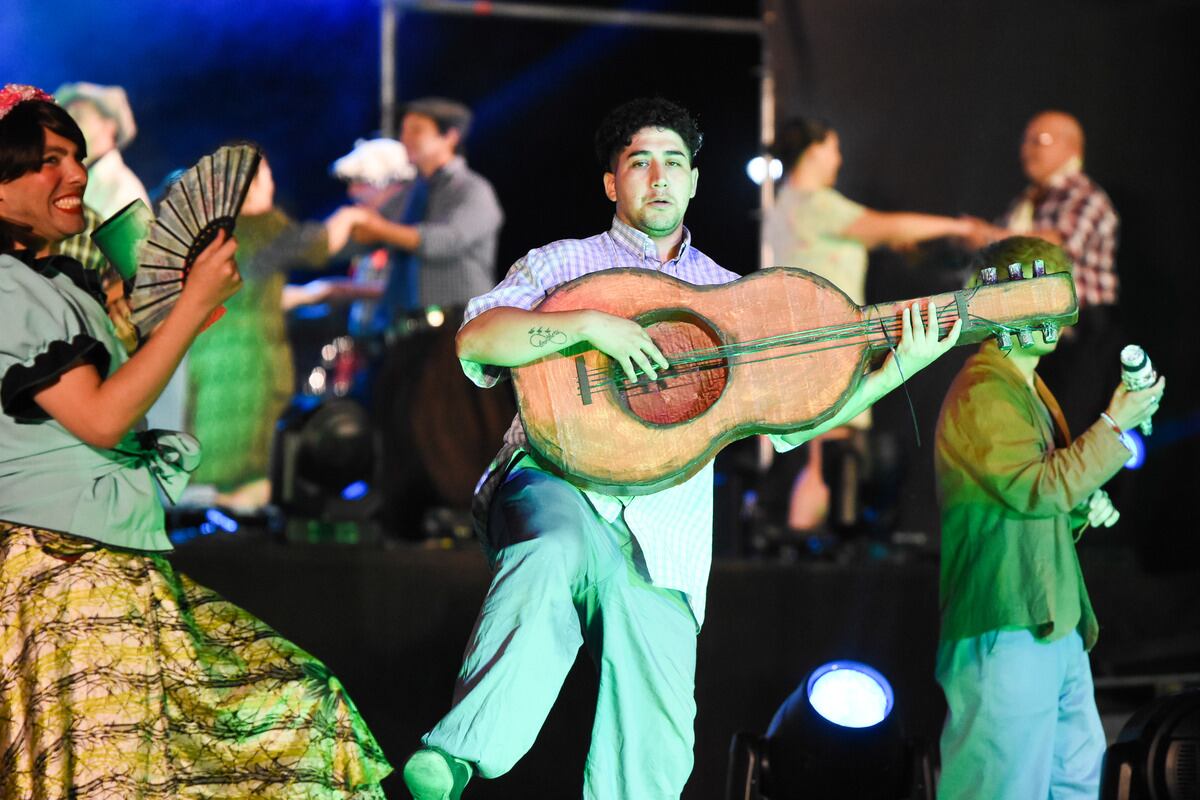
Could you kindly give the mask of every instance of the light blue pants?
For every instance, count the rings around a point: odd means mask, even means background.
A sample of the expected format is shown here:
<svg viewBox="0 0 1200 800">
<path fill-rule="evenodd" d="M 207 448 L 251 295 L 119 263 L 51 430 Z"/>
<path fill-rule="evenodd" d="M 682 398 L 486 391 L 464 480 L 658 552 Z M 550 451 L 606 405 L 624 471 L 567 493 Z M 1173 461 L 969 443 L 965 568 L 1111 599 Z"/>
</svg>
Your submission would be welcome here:
<svg viewBox="0 0 1200 800">
<path fill-rule="evenodd" d="M 939 645 L 936 674 L 949 708 L 941 737 L 941 775 L 938 787 L 938 800 L 961 798 L 997 800 L 1097 799 L 1106 740 L 1097 709 L 1088 655 L 1077 632 L 1050 643 L 1037 640 L 1030 631 L 992 631 L 975 638 L 946 642 Z"/>
<path fill-rule="evenodd" d="M 490 778 L 505 774 L 532 746 L 584 641 L 599 671 L 599 693 L 585 773 L 584 797 L 590 800 L 655 800 L 679 797 L 693 766 L 696 623 L 681 593 L 649 585 L 638 546 L 621 520 L 612 526 L 595 514 L 583 493 L 564 481 L 536 470 L 516 469 L 493 500 L 490 527 L 494 576 L 465 654 L 450 711 L 422 741 L 475 764 L 480 775 Z"/>
</svg>

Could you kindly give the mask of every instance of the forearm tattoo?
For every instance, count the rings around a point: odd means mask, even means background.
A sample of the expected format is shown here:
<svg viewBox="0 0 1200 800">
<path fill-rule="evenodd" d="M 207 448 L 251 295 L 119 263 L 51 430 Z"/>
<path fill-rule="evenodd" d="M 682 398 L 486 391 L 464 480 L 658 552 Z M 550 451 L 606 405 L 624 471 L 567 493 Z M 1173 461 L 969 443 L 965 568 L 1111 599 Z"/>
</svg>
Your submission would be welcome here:
<svg viewBox="0 0 1200 800">
<path fill-rule="evenodd" d="M 536 327 L 529 330 L 530 344 L 537 349 L 548 345 L 561 345 L 566 343 L 567 338 L 565 333 L 559 330 L 546 327 Z"/>
</svg>

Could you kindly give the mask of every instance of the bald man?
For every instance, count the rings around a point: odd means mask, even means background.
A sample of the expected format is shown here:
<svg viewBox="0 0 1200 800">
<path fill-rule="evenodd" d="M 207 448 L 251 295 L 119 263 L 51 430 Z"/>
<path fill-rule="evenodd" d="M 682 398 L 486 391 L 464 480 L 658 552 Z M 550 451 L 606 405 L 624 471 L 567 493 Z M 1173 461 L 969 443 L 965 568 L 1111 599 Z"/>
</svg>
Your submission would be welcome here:
<svg viewBox="0 0 1200 800">
<path fill-rule="evenodd" d="M 1117 302 L 1118 281 L 1114 263 L 1118 218 L 1106 193 L 1083 172 L 1084 134 L 1079 122 L 1069 114 L 1059 111 L 1044 111 L 1033 117 L 1027 125 L 1020 149 L 1021 165 L 1030 185 L 1010 206 L 1000 224 L 1011 233 L 1035 235 L 1061 246 L 1075 265 L 1077 289 L 1081 306 L 1112 305 Z"/>
<path fill-rule="evenodd" d="M 1117 312 L 1119 283 L 1115 264 L 1119 219 L 1107 194 L 1083 172 L 1085 137 L 1078 119 L 1060 110 L 1045 110 L 1034 115 L 1025 128 L 1020 147 L 1020 162 L 1030 184 L 1010 205 L 988 237 L 993 241 L 1012 235 L 1034 235 L 1062 248 L 1072 263 L 1080 310 L 1079 324 L 1064 330 L 1057 357 L 1046 366 L 1043 377 L 1059 398 L 1070 431 L 1084 430 L 1102 410 L 1098 400 L 1119 370 L 1119 351 L 1125 343 Z"/>
</svg>

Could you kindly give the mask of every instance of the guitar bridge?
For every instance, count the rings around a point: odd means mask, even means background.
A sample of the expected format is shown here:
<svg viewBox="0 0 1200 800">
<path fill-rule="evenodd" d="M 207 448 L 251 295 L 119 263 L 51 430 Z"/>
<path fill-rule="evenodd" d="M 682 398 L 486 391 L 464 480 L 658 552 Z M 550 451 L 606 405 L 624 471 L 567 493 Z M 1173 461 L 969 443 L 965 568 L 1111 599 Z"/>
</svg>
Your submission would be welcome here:
<svg viewBox="0 0 1200 800">
<path fill-rule="evenodd" d="M 591 388 L 587 373 L 587 368 L 585 360 L 583 356 L 576 356 L 575 361 L 580 395 L 583 405 L 590 405 L 592 401 L 592 397 Z"/>
</svg>

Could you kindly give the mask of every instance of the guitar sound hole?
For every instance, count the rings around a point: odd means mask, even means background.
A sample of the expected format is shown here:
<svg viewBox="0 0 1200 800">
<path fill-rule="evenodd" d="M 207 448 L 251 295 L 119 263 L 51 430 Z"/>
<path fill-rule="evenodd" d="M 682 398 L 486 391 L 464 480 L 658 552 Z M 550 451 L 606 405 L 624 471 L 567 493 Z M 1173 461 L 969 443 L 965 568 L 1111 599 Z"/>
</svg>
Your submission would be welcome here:
<svg viewBox="0 0 1200 800">
<path fill-rule="evenodd" d="M 728 382 L 728 362 L 715 349 L 722 345 L 722 340 L 714 327 L 693 313 L 680 310 L 660 310 L 637 320 L 646 330 L 672 366 L 666 372 L 660 371 L 658 380 L 650 381 L 644 378 L 636 384 L 628 384 L 618 363 L 612 365 L 622 404 L 635 416 L 653 425 L 672 425 L 694 419 L 712 407 L 720 397 Z"/>
</svg>

